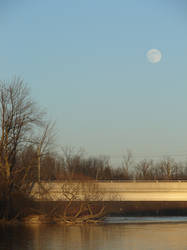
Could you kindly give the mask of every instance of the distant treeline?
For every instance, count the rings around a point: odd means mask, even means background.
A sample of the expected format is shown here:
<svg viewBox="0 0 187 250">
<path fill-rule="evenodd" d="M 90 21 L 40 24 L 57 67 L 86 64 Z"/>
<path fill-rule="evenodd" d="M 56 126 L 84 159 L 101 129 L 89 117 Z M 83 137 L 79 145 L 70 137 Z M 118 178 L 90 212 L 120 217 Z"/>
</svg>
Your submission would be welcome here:
<svg viewBox="0 0 187 250">
<path fill-rule="evenodd" d="M 111 165 L 109 157 L 85 157 L 83 153 L 79 152 L 75 152 L 70 148 L 63 149 L 61 154 L 57 154 L 49 152 L 42 156 L 40 166 L 40 180 L 47 181 L 62 180 L 66 179 L 71 180 L 79 179 L 80 180 L 92 179 L 93 180 L 183 180 L 187 179 L 187 164 L 183 163 L 179 163 L 174 160 L 170 158 L 167 158 L 156 162 L 152 160 L 144 160 L 137 162 L 134 161 L 131 153 L 129 152 L 124 156 L 121 162 L 121 166 L 115 167 Z M 37 153 L 33 147 L 29 146 L 22 151 L 17 157 L 17 165 L 16 163 L 18 169 L 23 169 L 25 165 L 29 165 L 30 172 L 27 178 L 37 181 L 38 177 Z"/>
</svg>

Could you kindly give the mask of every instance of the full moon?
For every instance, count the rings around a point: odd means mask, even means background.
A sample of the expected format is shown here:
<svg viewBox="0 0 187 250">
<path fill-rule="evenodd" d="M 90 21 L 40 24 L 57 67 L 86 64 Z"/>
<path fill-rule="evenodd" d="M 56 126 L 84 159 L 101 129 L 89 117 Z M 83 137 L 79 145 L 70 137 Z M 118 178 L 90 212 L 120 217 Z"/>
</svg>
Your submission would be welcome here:
<svg viewBox="0 0 187 250">
<path fill-rule="evenodd" d="M 146 55 L 149 62 L 153 63 L 157 63 L 161 60 L 162 56 L 161 51 L 157 49 L 152 49 L 148 51 Z"/>
</svg>

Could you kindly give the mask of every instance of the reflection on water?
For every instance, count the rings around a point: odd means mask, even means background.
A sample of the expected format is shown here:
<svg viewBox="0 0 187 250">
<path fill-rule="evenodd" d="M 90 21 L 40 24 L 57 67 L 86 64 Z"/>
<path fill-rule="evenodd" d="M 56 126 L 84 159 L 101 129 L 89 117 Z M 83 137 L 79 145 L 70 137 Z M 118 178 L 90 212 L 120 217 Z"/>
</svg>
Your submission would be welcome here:
<svg viewBox="0 0 187 250">
<path fill-rule="evenodd" d="M 186 235 L 187 229 L 187 223 L 157 223 L 156 224 L 146 223 L 133 224 L 121 223 L 107 223 L 100 225 L 65 226 L 61 225 L 39 225 L 17 226 L 12 226 L 0 227 L 0 249 L 3 250 L 72 250 L 74 249 L 79 250 L 114 250 L 112 249 L 120 250 L 124 249 L 131 250 L 159 250 L 178 250 L 178 249 L 182 250 L 187 249 L 187 239 Z M 119 218 L 115 221 L 119 222 Z"/>
</svg>

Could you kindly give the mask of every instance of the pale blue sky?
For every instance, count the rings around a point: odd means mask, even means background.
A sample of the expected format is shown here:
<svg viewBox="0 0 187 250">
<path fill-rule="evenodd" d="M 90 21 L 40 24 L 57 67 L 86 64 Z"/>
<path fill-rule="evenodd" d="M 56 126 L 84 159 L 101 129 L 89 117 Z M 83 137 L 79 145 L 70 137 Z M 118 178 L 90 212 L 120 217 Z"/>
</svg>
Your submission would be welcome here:
<svg viewBox="0 0 187 250">
<path fill-rule="evenodd" d="M 58 144 L 84 148 L 89 155 L 106 155 L 111 156 L 112 161 L 119 161 L 126 148 L 131 149 L 135 157 L 151 157 L 169 154 L 182 159 L 187 158 L 187 22 L 187 0 L 118 0 L 114 1 L 104 0 L 70 0 L 66 1 L 60 0 L 0 0 L 0 79 L 5 80 L 11 79 L 15 75 L 23 77 L 30 87 L 33 97 L 40 105 L 48 110 L 49 117 L 56 121 L 58 133 Z M 161 61 L 156 64 L 149 63 L 146 58 L 146 52 L 152 48 L 160 49 L 163 56 Z"/>
</svg>

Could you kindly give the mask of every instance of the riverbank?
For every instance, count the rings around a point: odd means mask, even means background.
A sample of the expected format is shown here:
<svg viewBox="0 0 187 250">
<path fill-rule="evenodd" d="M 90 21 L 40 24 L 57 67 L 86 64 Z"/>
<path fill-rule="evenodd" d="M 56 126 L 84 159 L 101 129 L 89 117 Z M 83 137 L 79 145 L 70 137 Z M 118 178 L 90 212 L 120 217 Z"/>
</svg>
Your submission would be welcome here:
<svg viewBox="0 0 187 250">
<path fill-rule="evenodd" d="M 144 201 L 100 201 L 96 202 L 90 202 L 90 204 L 94 207 L 101 206 L 105 206 L 104 214 L 108 216 L 116 215 L 131 216 L 150 216 L 148 215 L 157 216 L 187 216 L 187 202 L 185 201 L 177 201 L 173 202 L 159 201 L 150 202 Z M 65 202 L 59 201 L 44 201 L 40 202 L 37 202 L 35 207 L 44 213 L 49 214 L 55 206 L 57 214 L 58 213 L 62 213 L 63 210 L 65 205 Z M 73 202 L 72 206 L 72 210 L 74 207 L 74 209 L 78 206 L 79 202 Z"/>
<path fill-rule="evenodd" d="M 89 202 L 89 209 L 92 208 L 92 214 L 90 217 L 86 210 L 83 210 L 80 214 L 80 208 L 82 203 L 77 201 L 72 203 L 69 209 L 68 214 L 64 215 L 64 211 L 67 206 L 67 202 L 57 201 L 36 201 L 38 202 L 33 202 L 31 207 L 25 207 L 22 216 L 14 218 L 10 220 L 2 219 L 0 220 L 0 224 L 15 224 L 19 223 L 34 224 L 76 224 L 93 223 L 97 223 L 101 221 L 106 217 L 121 216 L 129 217 L 160 216 L 187 216 L 187 202 L 142 202 L 138 201 L 134 202 L 115 201 L 95 202 Z"/>
</svg>

